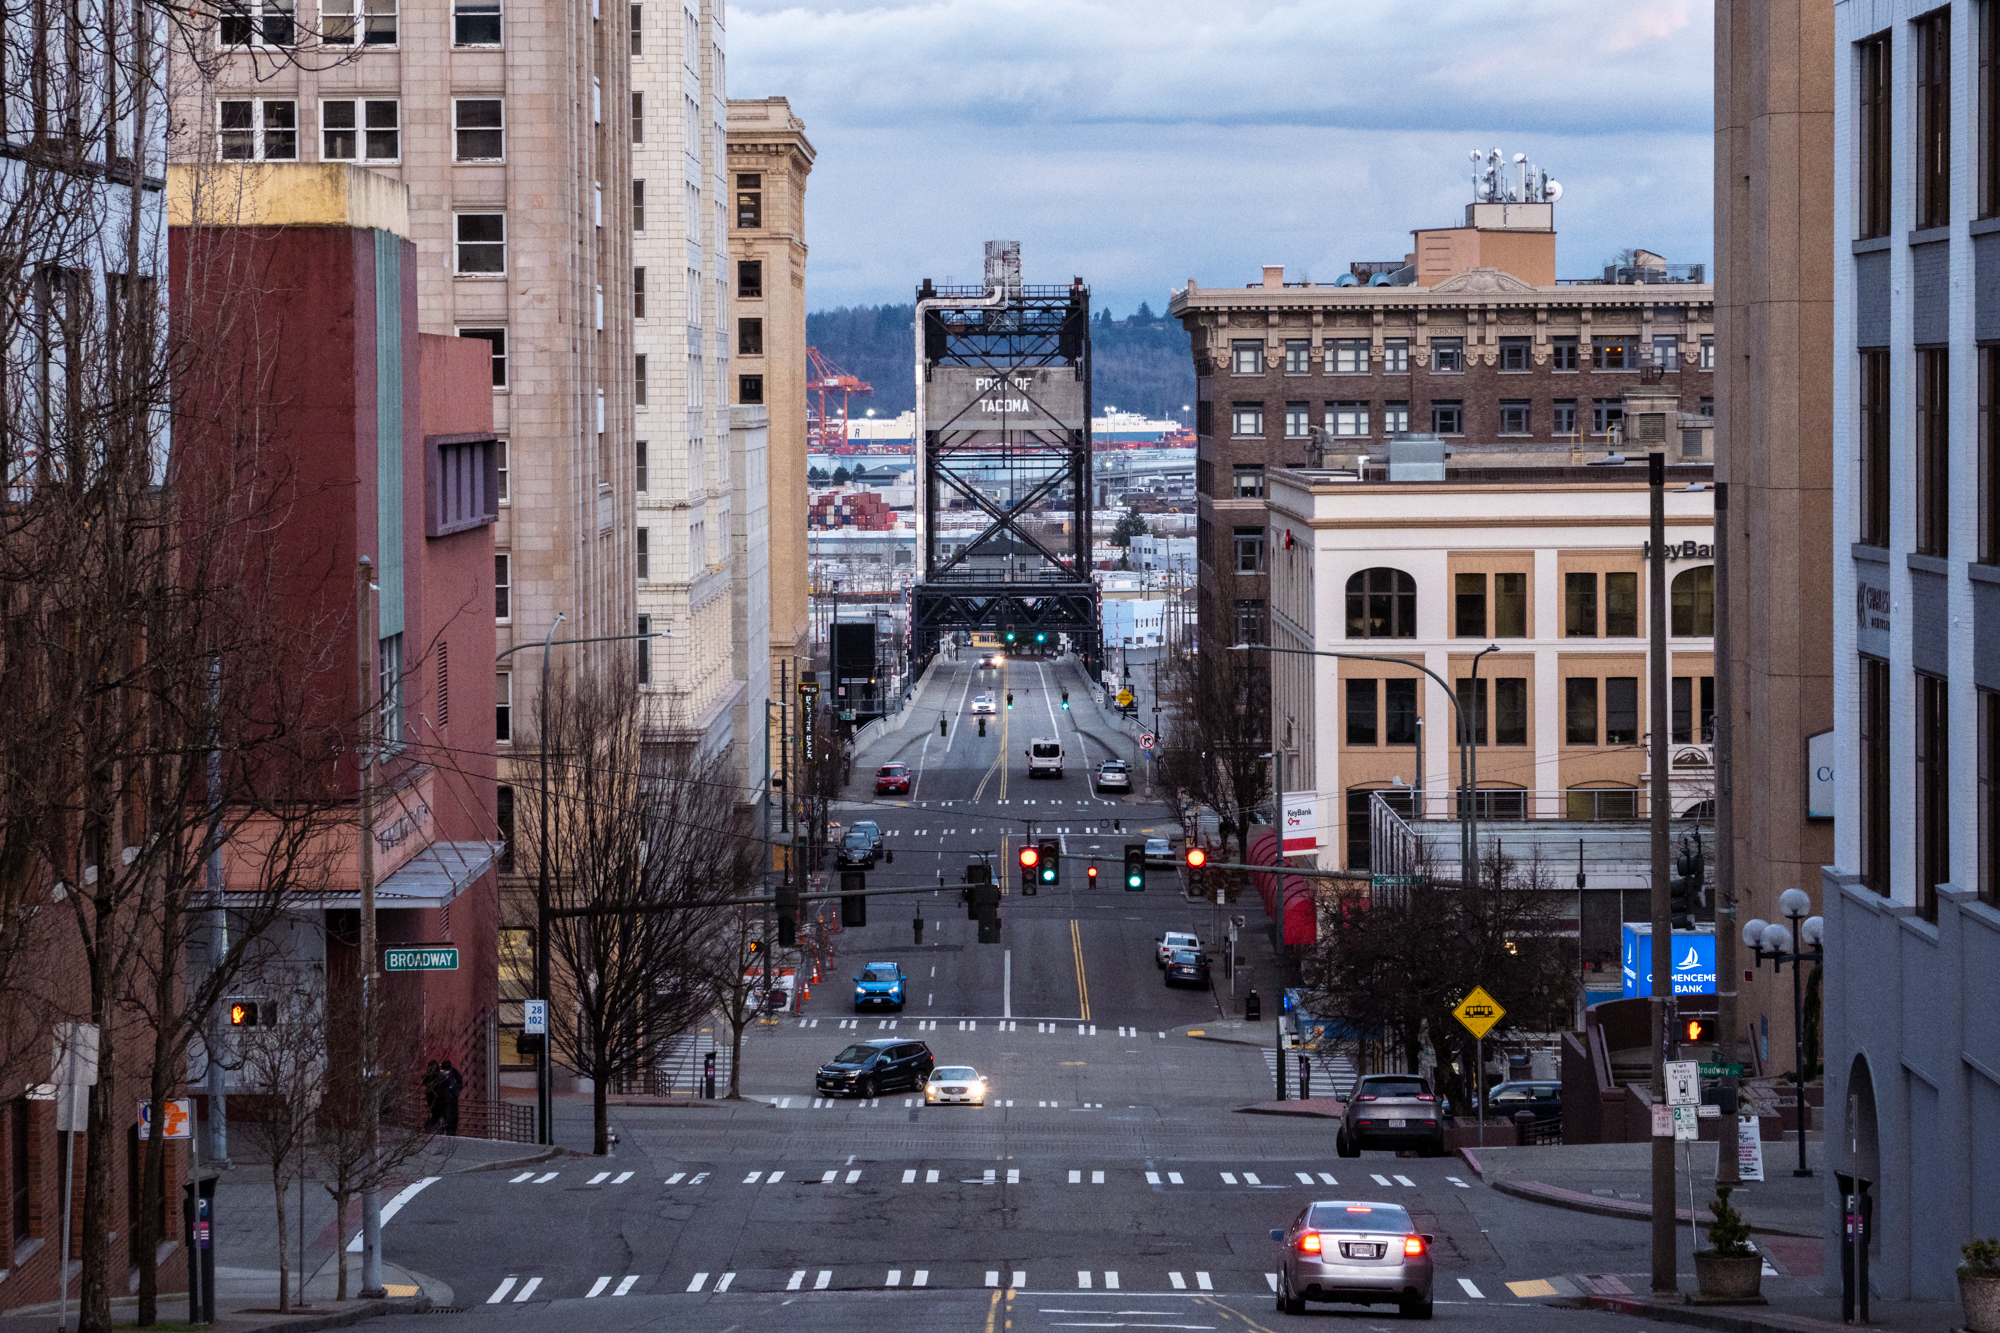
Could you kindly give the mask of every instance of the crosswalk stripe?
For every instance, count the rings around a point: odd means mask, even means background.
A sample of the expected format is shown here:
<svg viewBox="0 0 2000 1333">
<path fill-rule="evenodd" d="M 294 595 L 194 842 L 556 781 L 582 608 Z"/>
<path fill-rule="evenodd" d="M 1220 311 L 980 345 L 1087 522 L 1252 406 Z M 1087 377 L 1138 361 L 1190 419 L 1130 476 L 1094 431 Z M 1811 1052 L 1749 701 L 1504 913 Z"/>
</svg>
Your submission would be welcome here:
<svg viewBox="0 0 2000 1333">
<path fill-rule="evenodd" d="M 664 1184 L 670 1186 L 680 1183 L 685 1177 L 687 1173 L 683 1172 L 677 1172 L 665 1180 Z"/>
<path fill-rule="evenodd" d="M 1119 1274 L 1115 1271 L 1105 1271 L 1104 1279 L 1106 1290 L 1120 1290 Z"/>
<path fill-rule="evenodd" d="M 990 1287 L 998 1287 L 1000 1274 L 996 1271 L 992 1270 L 987 1270 L 985 1276 L 985 1286 Z"/>
<path fill-rule="evenodd" d="M 1392 1184 L 1388 1178 L 1380 1174 L 1371 1174 L 1372 1180 L 1378 1185 L 1384 1187 L 1388 1187 Z"/>
<path fill-rule="evenodd" d="M 1105 1183 L 1105 1172 L 1101 1170 L 1094 1170 L 1092 1173 L 1092 1184 L 1101 1185 Z"/>
<path fill-rule="evenodd" d="M 901 1270 L 888 1270 L 885 1282 L 885 1286 L 892 1287 L 896 1287 L 901 1285 L 902 1274 Z"/>
<path fill-rule="evenodd" d="M 832 1275 L 832 1270 L 820 1270 L 814 1284 L 814 1290 L 823 1290 L 829 1287 Z"/>
<path fill-rule="evenodd" d="M 1012 1286 L 1016 1289 L 1024 1289 L 1027 1285 L 1027 1276 L 1024 1270 L 1013 1270 L 1012 1277 Z"/>
<path fill-rule="evenodd" d="M 596 1174 L 586 1183 L 589 1185 L 598 1185 L 604 1182 L 612 1174 L 608 1171 L 604 1171 Z"/>
<path fill-rule="evenodd" d="M 716 1294 L 720 1294 L 728 1290 L 736 1275 L 733 1271 L 724 1273 L 718 1281 L 714 1290 Z"/>
<path fill-rule="evenodd" d="M 1171 1284 L 1175 1290 L 1186 1290 L 1186 1283 L 1182 1274 L 1177 1271 L 1171 1271 L 1168 1275 Z"/>
<path fill-rule="evenodd" d="M 536 1185 L 547 1183 L 555 1179 L 561 1173 L 552 1171 L 545 1173 L 531 1183 L 538 1184 Z"/>
<path fill-rule="evenodd" d="M 610 1182 L 614 1185 L 623 1184 L 633 1176 L 636 1172 L 629 1170 L 620 1173 Z"/>
<path fill-rule="evenodd" d="M 1318 1173 L 1321 1184 L 1322 1183 L 1329 1186 L 1334 1186 L 1338 1184 L 1337 1180 L 1331 1173 L 1323 1172 Z"/>
<path fill-rule="evenodd" d="M 687 1293 L 697 1293 L 703 1290 L 710 1274 L 706 1271 L 701 1271 L 696 1273 L 686 1288 Z"/>
<path fill-rule="evenodd" d="M 1017 1185 L 1021 1183 L 1021 1174 L 1019 1168 L 1010 1168 L 1008 1171 L 1008 1184 L 1013 1185 Z"/>
<path fill-rule="evenodd" d="M 530 1179 L 534 1176 L 535 1172 L 531 1170 L 520 1173 L 511 1179 L 509 1183 L 514 1184 L 522 1183 Z"/>
<path fill-rule="evenodd" d="M 1296 1178 L 1303 1184 L 1310 1186 L 1315 1183 L 1311 1174 L 1303 1171 L 1295 1172 Z"/>
<path fill-rule="evenodd" d="M 609 1287 L 612 1280 L 611 1276 L 600 1276 L 586 1294 L 586 1299 L 595 1298 L 601 1295 L 604 1290 Z"/>
<path fill-rule="evenodd" d="M 861 1177 L 862 1173 L 859 1169 L 848 1171 L 845 1184 L 855 1184 Z"/>
<path fill-rule="evenodd" d="M 1222 1182 L 1227 1185 L 1234 1185 L 1237 1183 L 1235 1175 L 1229 1172 L 1220 1172 Z"/>
<path fill-rule="evenodd" d="M 1079 1289 L 1090 1289 L 1092 1286 L 1092 1273 L 1088 1270 L 1079 1270 L 1077 1274 Z"/>
<path fill-rule="evenodd" d="M 1398 1174 L 1393 1177 L 1399 1185 L 1415 1188 L 1415 1182 L 1406 1176 Z"/>
<path fill-rule="evenodd" d="M 1272 1292 L 1276 1292 L 1278 1284 L 1278 1275 L 1275 1273 L 1266 1273 L 1265 1275 L 1269 1288 Z"/>
<path fill-rule="evenodd" d="M 1081 1170 L 1070 1170 L 1068 1174 L 1068 1183 L 1076 1184 L 1081 1182 Z"/>
<path fill-rule="evenodd" d="M 768 1185 L 774 1185 L 781 1181 L 785 1173 L 783 1170 L 775 1171 L 770 1173 L 765 1182 Z"/>
<path fill-rule="evenodd" d="M 1154 1171 L 1145 1172 L 1146 1179 L 1149 1185 L 1154 1186 L 1160 1185 L 1161 1181 L 1159 1173 Z"/>
<path fill-rule="evenodd" d="M 917 1173 L 915 1169 L 907 1169 L 903 1172 L 902 1183 L 906 1184 L 915 1182 Z"/>
<path fill-rule="evenodd" d="M 929 1270 L 916 1270 L 913 1276 L 911 1285 L 914 1287 L 928 1287 Z"/>
<path fill-rule="evenodd" d="M 1262 1184 L 1259 1178 L 1256 1174 L 1245 1172 L 1243 1178 L 1245 1183 L 1255 1186 Z"/>
<path fill-rule="evenodd" d="M 518 1280 L 514 1277 L 510 1276 L 503 1280 L 489 1297 L 486 1303 L 501 1303 Z"/>
<path fill-rule="evenodd" d="M 1213 1285 L 1209 1273 L 1197 1270 L 1196 1277 L 1198 1289 L 1206 1291 L 1213 1290 Z"/>
<path fill-rule="evenodd" d="M 1484 1294 L 1473 1281 L 1467 1278 L 1460 1277 L 1458 1281 L 1463 1290 L 1473 1299 L 1485 1299 Z"/>
<path fill-rule="evenodd" d="M 826 1184 L 831 1184 L 835 1182 L 838 1174 L 837 1170 L 828 1170 L 824 1172 L 821 1183 Z"/>
<path fill-rule="evenodd" d="M 1184 1180 L 1180 1172 L 1168 1172 L 1168 1181 L 1174 1185 L 1180 1185 L 1184 1184 Z"/>
<path fill-rule="evenodd" d="M 748 1184 L 756 1184 L 760 1179 L 762 1174 L 761 1171 L 752 1171 L 746 1175 L 743 1183 Z"/>
<path fill-rule="evenodd" d="M 791 1274 L 787 1284 L 786 1291 L 796 1291 L 801 1289 L 807 1270 L 795 1270 Z"/>
<path fill-rule="evenodd" d="M 529 1279 L 513 1297 L 513 1303 L 522 1303 L 529 1299 L 541 1283 L 542 1279 L 538 1276 Z"/>
<path fill-rule="evenodd" d="M 1455 1176 L 1447 1176 L 1446 1179 L 1455 1186 L 1461 1188 L 1471 1188 L 1464 1181 Z"/>
<path fill-rule="evenodd" d="M 640 1275 L 634 1274 L 623 1278 L 613 1293 L 613 1297 L 621 1297 L 628 1294 L 640 1279 Z M 717 1293 L 722 1291 L 733 1274 L 728 1274 L 716 1289 Z"/>
<path fill-rule="evenodd" d="M 939 1170 L 935 1169 L 928 1169 L 926 1173 L 926 1183 L 939 1183 Z"/>
</svg>

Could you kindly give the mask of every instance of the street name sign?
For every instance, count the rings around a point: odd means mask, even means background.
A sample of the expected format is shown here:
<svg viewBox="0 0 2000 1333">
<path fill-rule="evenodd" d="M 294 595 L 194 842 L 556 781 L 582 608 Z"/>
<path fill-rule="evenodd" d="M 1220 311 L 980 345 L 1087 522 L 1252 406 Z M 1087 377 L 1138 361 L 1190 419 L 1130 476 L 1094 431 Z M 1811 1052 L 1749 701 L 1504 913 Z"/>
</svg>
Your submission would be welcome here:
<svg viewBox="0 0 2000 1333">
<path fill-rule="evenodd" d="M 1482 1039 L 1505 1015 L 1506 1010 L 1481 987 L 1476 986 L 1453 1011 L 1454 1016 L 1478 1039 Z"/>
<path fill-rule="evenodd" d="M 1739 1064 L 1700 1063 L 1699 1072 L 1702 1077 L 1741 1077 L 1744 1071 L 1744 1066 Z"/>
<path fill-rule="evenodd" d="M 389 972 L 440 971 L 454 971 L 459 969 L 459 949 L 453 945 L 391 946 L 384 951 L 384 969 Z"/>
<path fill-rule="evenodd" d="M 1700 1084 L 1699 1063 L 1695 1061 L 1669 1061 L 1664 1064 L 1664 1074 L 1666 1085 L 1666 1103 L 1670 1106 L 1697 1106 L 1700 1101 Z"/>
</svg>

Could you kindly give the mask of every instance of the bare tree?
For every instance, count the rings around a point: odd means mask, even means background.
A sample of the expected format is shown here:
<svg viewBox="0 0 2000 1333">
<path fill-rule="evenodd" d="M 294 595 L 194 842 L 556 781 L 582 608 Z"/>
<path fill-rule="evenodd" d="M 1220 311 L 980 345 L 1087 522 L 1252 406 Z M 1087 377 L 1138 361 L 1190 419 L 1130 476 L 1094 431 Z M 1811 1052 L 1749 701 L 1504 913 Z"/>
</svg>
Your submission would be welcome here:
<svg viewBox="0 0 2000 1333">
<path fill-rule="evenodd" d="M 1270 683 L 1265 653 L 1227 651 L 1221 644 L 1234 613 L 1214 594 L 1204 594 L 1199 623 L 1206 628 L 1202 649 L 1164 653 L 1156 667 L 1156 686 L 1169 716 L 1155 761 L 1162 795 L 1185 825 L 1199 809 L 1214 812 L 1220 831 L 1225 859 L 1245 860 L 1253 814 L 1271 795 L 1269 750 L 1268 703 Z"/>
<path fill-rule="evenodd" d="M 286 995 L 264 1002 L 254 1025 L 238 1029 L 234 1049 L 245 1088 L 254 1093 L 256 1112 L 244 1118 L 240 1132 L 265 1159 L 274 1192 L 279 1283 L 278 1311 L 285 1314 L 291 1310 L 291 1278 L 286 1199 L 288 1187 L 304 1176 L 327 1073 L 326 1029 L 321 978 L 297 982 Z"/>
</svg>

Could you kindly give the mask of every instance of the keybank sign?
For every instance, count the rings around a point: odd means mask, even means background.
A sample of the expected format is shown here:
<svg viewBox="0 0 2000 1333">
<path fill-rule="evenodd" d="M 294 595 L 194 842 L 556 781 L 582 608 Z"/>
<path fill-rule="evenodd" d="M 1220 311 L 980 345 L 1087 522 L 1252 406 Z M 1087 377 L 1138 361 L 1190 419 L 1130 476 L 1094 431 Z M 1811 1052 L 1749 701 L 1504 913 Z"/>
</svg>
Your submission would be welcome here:
<svg viewBox="0 0 2000 1333">
<path fill-rule="evenodd" d="M 1672 936 L 1672 973 L 1673 993 L 1677 995 L 1712 994 L 1717 990 L 1715 937 L 1711 932 L 1675 932 Z M 1651 995 L 1653 983 L 1651 925 L 1628 923 L 1623 927 L 1622 946 L 1623 996 L 1629 998 Z"/>
</svg>

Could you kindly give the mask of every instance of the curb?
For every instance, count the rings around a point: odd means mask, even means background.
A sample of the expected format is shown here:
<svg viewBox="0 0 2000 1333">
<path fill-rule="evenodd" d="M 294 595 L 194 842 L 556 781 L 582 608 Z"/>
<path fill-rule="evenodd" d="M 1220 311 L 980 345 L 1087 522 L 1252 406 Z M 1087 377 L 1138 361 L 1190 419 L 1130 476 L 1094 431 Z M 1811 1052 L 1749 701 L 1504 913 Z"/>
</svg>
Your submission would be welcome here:
<svg viewBox="0 0 2000 1333">
<path fill-rule="evenodd" d="M 319 1330 L 349 1327 L 369 1318 L 426 1313 L 433 1308 L 433 1301 L 426 1295 L 420 1294 L 413 1298 L 399 1298 L 370 1301 L 339 1312 L 310 1317 L 290 1317 L 268 1324 L 250 1325 L 226 1324 L 228 1333 L 315 1333 Z"/>
<path fill-rule="evenodd" d="M 1589 1296 L 1568 1304 L 1571 1308 L 1592 1309 L 1662 1322 L 1734 1333 L 1813 1333 L 1819 1330 L 1840 1330 L 1844 1325 L 1807 1317 L 1776 1312 L 1755 1315 L 1718 1308 L 1653 1300 L 1636 1296 Z"/>
<path fill-rule="evenodd" d="M 468 1174 L 491 1171 L 512 1170 L 540 1164 L 568 1154 L 569 1150 L 558 1146 L 549 1148 L 534 1155 L 460 1168 L 448 1174 Z"/>
<path fill-rule="evenodd" d="M 1234 1113 L 1320 1119 L 1339 1121 L 1343 1115 L 1316 1111 L 1278 1109 L 1274 1106 L 1255 1105 L 1236 1108 Z"/>
<path fill-rule="evenodd" d="M 1626 1200 L 1609 1199 L 1549 1185 L 1539 1181 L 1503 1179 L 1486 1183 L 1496 1191 L 1529 1201 L 1589 1214 L 1638 1221 L 1650 1220 L 1653 1214 L 1650 1205 Z M 1820 1239 L 1819 1234 L 1766 1225 L 1750 1224 L 1749 1229 L 1754 1234 L 1777 1235 L 1809 1239 Z M 1706 1221 L 1687 1210 L 1676 1208 L 1674 1214 L 1677 1224 L 1693 1221 L 1699 1225 Z"/>
</svg>

